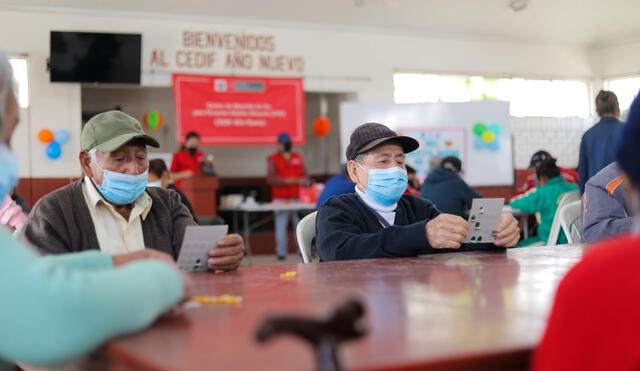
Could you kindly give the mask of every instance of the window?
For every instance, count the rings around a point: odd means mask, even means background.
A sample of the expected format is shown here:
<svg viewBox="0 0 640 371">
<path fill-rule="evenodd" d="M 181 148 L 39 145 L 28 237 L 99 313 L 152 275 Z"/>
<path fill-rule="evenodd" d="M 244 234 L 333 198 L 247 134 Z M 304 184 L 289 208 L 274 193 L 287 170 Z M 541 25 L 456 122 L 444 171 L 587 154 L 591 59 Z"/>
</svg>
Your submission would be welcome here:
<svg viewBox="0 0 640 371">
<path fill-rule="evenodd" d="M 16 84 L 16 94 L 20 107 L 25 108 L 29 106 L 28 76 L 27 69 L 27 59 L 20 57 L 10 57 L 9 60 L 13 70 L 14 79 Z"/>
<path fill-rule="evenodd" d="M 395 73 L 394 78 L 394 99 L 396 103 L 458 102 L 464 102 L 486 100 L 501 100 L 510 102 L 510 112 L 512 116 L 525 117 L 529 116 L 542 117 L 588 117 L 590 113 L 588 86 L 586 82 L 578 80 L 552 80 L 513 78 L 488 78 L 480 76 L 453 76 L 410 73 Z"/>
<path fill-rule="evenodd" d="M 628 77 L 626 78 L 622 78 L 616 79 L 606 80 L 604 84 L 605 89 L 609 90 L 614 92 L 618 98 L 620 109 L 622 112 L 630 108 L 631 104 L 637 95 L 640 89 L 640 77 Z"/>
</svg>

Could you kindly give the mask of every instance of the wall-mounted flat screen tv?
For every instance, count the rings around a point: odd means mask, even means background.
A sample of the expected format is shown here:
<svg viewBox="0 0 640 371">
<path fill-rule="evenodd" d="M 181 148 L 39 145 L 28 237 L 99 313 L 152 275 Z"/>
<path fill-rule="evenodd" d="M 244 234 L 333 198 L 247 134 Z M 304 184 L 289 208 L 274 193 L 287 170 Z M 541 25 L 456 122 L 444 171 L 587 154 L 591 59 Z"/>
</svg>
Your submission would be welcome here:
<svg viewBox="0 0 640 371">
<path fill-rule="evenodd" d="M 141 34 L 100 33 L 84 32 L 69 32 L 51 31 L 50 44 L 50 58 L 49 63 L 51 82 L 109 83 L 114 84 L 140 84 L 141 64 Z"/>
</svg>

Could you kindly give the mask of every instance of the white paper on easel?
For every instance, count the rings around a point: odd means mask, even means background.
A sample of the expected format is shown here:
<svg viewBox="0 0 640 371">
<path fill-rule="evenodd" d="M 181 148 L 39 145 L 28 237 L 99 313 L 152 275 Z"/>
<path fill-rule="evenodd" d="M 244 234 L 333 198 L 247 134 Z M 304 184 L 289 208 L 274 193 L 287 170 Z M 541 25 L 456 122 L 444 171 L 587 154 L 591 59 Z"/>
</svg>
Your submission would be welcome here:
<svg viewBox="0 0 640 371">
<path fill-rule="evenodd" d="M 493 232 L 498 226 L 504 204 L 504 198 L 482 198 L 473 200 L 468 220 L 469 224 L 469 229 L 468 234 L 464 242 L 467 243 L 491 243 L 495 241 L 495 236 Z"/>
<path fill-rule="evenodd" d="M 207 262 L 209 250 L 217 247 L 217 243 L 228 234 L 228 225 L 217 225 L 215 226 L 187 226 L 180 253 L 178 258 L 177 265 L 182 269 L 189 272 L 203 272 L 208 270 Z"/>
</svg>

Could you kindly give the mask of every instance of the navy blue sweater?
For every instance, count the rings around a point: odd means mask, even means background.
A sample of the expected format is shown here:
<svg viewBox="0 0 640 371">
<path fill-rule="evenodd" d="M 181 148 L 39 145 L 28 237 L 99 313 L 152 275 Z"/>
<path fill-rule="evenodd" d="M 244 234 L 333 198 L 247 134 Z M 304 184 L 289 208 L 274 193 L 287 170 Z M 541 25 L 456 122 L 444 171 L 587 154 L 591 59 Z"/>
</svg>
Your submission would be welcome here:
<svg viewBox="0 0 640 371">
<path fill-rule="evenodd" d="M 622 128 L 622 122 L 612 117 L 604 117 L 597 123 L 584 133 L 580 146 L 578 170 L 581 194 L 583 192 L 587 181 L 605 167 L 616 160 L 615 155 L 615 144 L 620 131 Z"/>
<path fill-rule="evenodd" d="M 426 223 L 441 213 L 428 201 L 412 195 L 405 195 L 399 200 L 394 225 L 384 228 L 372 210 L 354 193 L 330 198 L 319 209 L 316 221 L 316 245 L 321 261 L 393 257 L 407 257 L 433 253 L 501 249 L 492 244 L 465 244 L 459 249 L 434 249 L 430 246 L 426 237 Z"/>
<path fill-rule="evenodd" d="M 421 190 L 421 197 L 429 200 L 443 213 L 453 214 L 464 217 L 465 209 L 470 208 L 473 199 L 482 197 L 468 185 L 464 181 L 460 176 L 449 169 L 439 168 L 431 172 L 423 184 Z"/>
</svg>

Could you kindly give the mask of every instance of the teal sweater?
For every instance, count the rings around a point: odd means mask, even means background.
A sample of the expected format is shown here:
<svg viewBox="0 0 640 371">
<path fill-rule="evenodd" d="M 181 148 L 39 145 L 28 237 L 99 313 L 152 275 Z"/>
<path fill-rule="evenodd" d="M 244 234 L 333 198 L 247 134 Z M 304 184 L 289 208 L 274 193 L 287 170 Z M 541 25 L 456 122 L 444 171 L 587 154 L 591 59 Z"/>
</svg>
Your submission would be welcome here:
<svg viewBox="0 0 640 371">
<path fill-rule="evenodd" d="M 560 176 L 551 179 L 544 185 L 533 189 L 522 195 L 511 200 L 510 205 L 513 209 L 516 209 L 528 214 L 539 214 L 539 222 L 538 233 L 539 239 L 546 244 L 550 234 L 553 221 L 561 196 L 568 192 L 574 191 L 580 189 L 576 184 L 568 183 Z M 557 242 L 559 244 L 566 244 L 568 240 L 561 230 Z"/>
<path fill-rule="evenodd" d="M 62 363 L 92 350 L 107 340 L 119 335 L 134 332 L 149 326 L 156 317 L 169 309 L 181 299 L 183 292 L 182 282 L 178 272 L 165 263 L 158 261 L 140 261 L 114 269 L 110 255 L 96 251 L 42 258 L 16 240 L 4 229 L 0 229 L 0 296 L 2 300 L 0 307 L 0 371 L 8 366 L 1 361 L 17 361 L 36 366 L 49 366 Z"/>
</svg>

